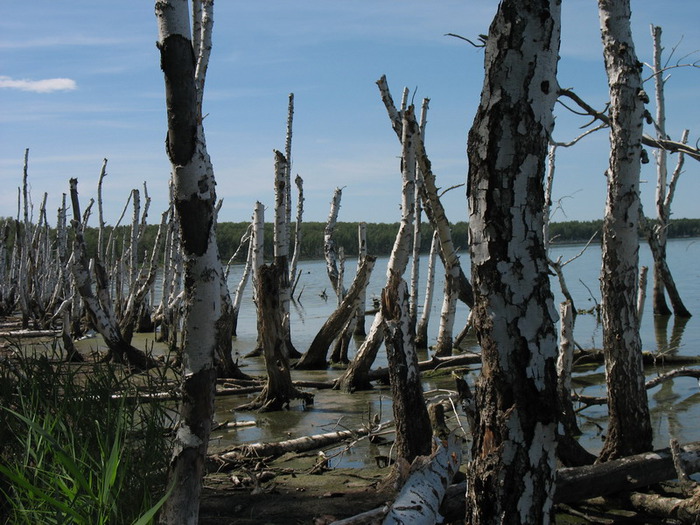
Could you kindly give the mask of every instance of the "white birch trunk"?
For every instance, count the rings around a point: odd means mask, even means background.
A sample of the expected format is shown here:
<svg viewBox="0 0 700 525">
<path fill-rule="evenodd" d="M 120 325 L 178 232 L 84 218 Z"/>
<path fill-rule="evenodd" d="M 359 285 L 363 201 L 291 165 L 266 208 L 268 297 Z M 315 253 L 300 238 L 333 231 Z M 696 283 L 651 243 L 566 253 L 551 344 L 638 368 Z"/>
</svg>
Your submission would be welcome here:
<svg viewBox="0 0 700 525">
<path fill-rule="evenodd" d="M 656 128 L 656 135 L 658 139 L 667 139 L 666 130 L 666 118 L 664 90 L 665 81 L 663 74 L 661 37 L 662 27 L 652 25 L 651 30 L 653 41 L 653 64 L 652 71 L 654 80 L 655 92 L 656 114 L 655 120 Z M 654 232 L 656 236 L 661 253 L 665 255 L 666 249 L 666 234 L 669 218 L 669 210 L 665 206 L 667 190 L 667 151 L 663 148 L 656 148 L 654 152 L 656 163 L 657 179 L 655 200 L 658 225 Z M 666 303 L 664 292 L 665 288 L 662 273 L 658 263 L 654 263 L 654 279 L 652 300 L 654 313 L 658 315 L 670 315 L 671 311 Z"/>
<path fill-rule="evenodd" d="M 416 152 L 416 160 L 423 178 L 423 208 L 432 226 L 440 235 L 440 256 L 446 269 L 456 267 L 459 275 L 459 299 L 471 308 L 473 301 L 472 289 L 461 268 L 458 255 L 451 236 L 451 228 L 438 194 L 435 177 L 422 140 L 418 139 L 415 144 Z M 377 82 L 382 99 L 390 119 L 392 126 L 400 140 L 402 136 L 402 119 L 395 107 L 387 84 L 386 77 L 382 76 Z M 415 124 L 415 119 L 412 113 L 409 117 Z"/>
<path fill-rule="evenodd" d="M 287 251 L 284 255 L 289 258 L 291 256 L 289 242 L 291 235 L 291 217 L 292 203 L 291 194 L 292 146 L 293 119 L 294 111 L 294 94 L 290 93 L 288 99 L 288 111 L 285 146 L 285 155 L 286 160 L 284 180 L 285 196 L 285 219 L 287 243 Z M 290 272 L 287 281 L 292 282 L 293 276 Z"/>
<path fill-rule="evenodd" d="M 359 304 L 356 315 L 356 319 L 354 331 L 354 335 L 365 336 L 366 334 L 365 322 L 366 300 L 366 289 L 362 291 L 359 301 Z M 367 254 L 367 230 L 365 221 L 358 224 L 358 269 Z"/>
<path fill-rule="evenodd" d="M 279 287 L 279 303 L 282 332 L 287 352 L 291 350 L 290 318 L 289 314 L 290 308 L 291 288 L 289 276 L 288 258 L 289 250 L 289 224 L 290 216 L 288 206 L 290 201 L 289 194 L 289 170 L 288 161 L 282 153 L 275 150 L 275 217 L 274 240 L 274 253 L 275 263 L 279 269 L 280 282 Z M 291 115 L 288 124 L 288 148 L 291 146 Z M 290 99 L 290 104 L 293 104 L 293 95 Z M 294 111 L 290 106 L 290 112 Z"/>
<path fill-rule="evenodd" d="M 435 347 L 435 356 L 440 357 L 445 357 L 452 354 L 453 342 L 453 333 L 456 311 L 456 306 L 458 294 L 458 270 L 456 267 L 446 268 L 444 287 L 443 302 L 440 315 L 440 321 L 437 340 Z"/>
<path fill-rule="evenodd" d="M 259 269 L 264 263 L 264 205 L 259 201 L 255 203 L 252 222 L 253 226 L 252 235 L 253 254 L 252 258 L 253 280 L 257 287 Z"/>
<path fill-rule="evenodd" d="M 187 0 L 164 0 L 155 3 L 159 34 L 158 43 L 165 82 L 168 122 L 167 153 L 172 165 L 176 206 L 180 220 L 181 239 L 185 260 L 185 326 L 183 334 L 183 380 L 179 419 L 169 474 L 174 489 L 161 511 L 160 522 L 171 524 L 197 524 L 201 484 L 212 419 L 216 373 L 214 357 L 216 352 L 219 320 L 222 316 L 221 284 L 223 273 L 216 242 L 215 215 L 216 196 L 213 169 L 205 145 L 201 108 L 204 82 L 210 48 L 213 1 L 192 2 L 201 17 L 196 19 L 194 45 L 190 26 L 189 9 Z"/>
<path fill-rule="evenodd" d="M 638 318 L 640 325 L 642 320 L 646 297 L 647 292 L 646 291 L 647 286 L 648 270 L 648 266 L 643 266 L 640 268 L 639 283 L 638 287 L 637 304 L 637 312 Z"/>
<path fill-rule="evenodd" d="M 425 296 L 420 320 L 418 321 L 416 331 L 416 344 L 418 348 L 428 348 L 428 329 L 434 291 L 435 273 L 435 267 L 438 249 L 438 245 L 439 241 L 438 232 L 434 229 L 432 239 L 428 262 L 428 266 L 426 278 Z"/>
<path fill-rule="evenodd" d="M 638 266 L 639 183 L 642 142 L 643 102 L 640 98 L 642 88 L 638 61 L 635 54 L 630 25 L 631 8 L 629 0 L 599 0 L 598 4 L 605 62 L 610 92 L 610 164 L 607 172 L 608 188 L 603 230 L 601 286 L 603 327 L 603 342 L 606 364 L 606 381 L 608 389 L 609 424 L 607 437 L 599 460 L 604 461 L 651 450 L 652 432 L 644 381 L 637 310 Z"/>
<path fill-rule="evenodd" d="M 416 325 L 417 320 L 420 265 L 421 237 L 422 211 L 421 199 L 423 179 L 420 169 L 416 169 L 414 204 L 415 208 L 414 213 L 413 246 L 411 274 L 410 284 L 411 288 L 410 299 L 410 316 L 414 325 Z M 427 119 L 427 114 L 429 99 L 424 98 L 421 107 L 421 113 L 419 126 L 421 139 L 425 141 L 425 130 Z"/>
<path fill-rule="evenodd" d="M 342 195 L 342 188 L 336 188 L 332 199 L 329 214 L 324 232 L 324 256 L 326 263 L 327 273 L 333 289 L 336 294 L 338 294 L 339 286 L 339 274 L 337 266 L 337 255 L 335 243 L 333 236 L 336 223 L 339 212 Z"/>
<path fill-rule="evenodd" d="M 561 25 L 561 3 L 557 0 L 524 4 L 515 0 L 502 0 L 489 30 L 484 57 L 485 75 L 479 107 L 469 134 L 468 149 L 469 163 L 468 186 L 470 249 L 474 298 L 474 327 L 482 348 L 482 368 L 474 393 L 477 410 L 473 432 L 472 460 L 467 473 L 467 521 L 475 525 L 490 523 L 548 523 L 553 519 L 556 464 L 557 407 L 555 362 L 557 353 L 554 309 L 543 237 L 544 177 L 548 140 L 554 126 L 553 109 L 558 94 L 556 77 Z"/>
<path fill-rule="evenodd" d="M 303 180 L 298 174 L 295 178 L 295 184 L 297 188 L 298 195 L 295 230 L 294 233 L 294 242 L 293 253 L 290 264 L 289 273 L 289 279 L 292 284 L 292 294 L 296 285 L 298 261 L 301 249 L 302 236 L 302 232 L 301 228 L 302 224 L 304 196 L 303 191 Z"/>
</svg>

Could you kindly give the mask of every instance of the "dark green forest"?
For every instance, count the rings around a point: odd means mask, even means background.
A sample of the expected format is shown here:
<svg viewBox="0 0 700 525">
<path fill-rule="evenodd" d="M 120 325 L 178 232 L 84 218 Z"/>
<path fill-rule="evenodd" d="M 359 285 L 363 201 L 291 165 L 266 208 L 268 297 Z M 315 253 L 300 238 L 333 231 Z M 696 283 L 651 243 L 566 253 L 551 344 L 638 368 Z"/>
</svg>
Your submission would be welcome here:
<svg viewBox="0 0 700 525">
<path fill-rule="evenodd" d="M 595 242 L 600 242 L 602 224 L 602 220 L 595 221 L 572 221 L 552 223 L 550 227 L 550 236 L 553 244 L 565 244 L 586 242 L 598 231 Z M 398 223 L 366 223 L 368 253 L 380 256 L 390 253 L 398 228 Z M 237 248 L 249 224 L 248 222 L 224 222 L 217 225 L 217 237 L 222 260 L 228 261 Z M 325 222 L 307 222 L 302 224 L 301 259 L 317 259 L 323 257 L 323 237 Z M 358 256 L 358 222 L 338 222 L 334 232 L 336 247 L 342 247 L 347 257 Z M 700 219 L 673 219 L 668 229 L 669 238 L 700 237 Z M 468 222 L 457 222 L 452 225 L 453 241 L 458 250 L 466 250 L 468 245 Z M 157 225 L 148 225 L 143 238 L 143 244 L 140 249 L 141 258 L 150 252 L 157 233 Z M 5 220 L 5 226 L 2 230 L 6 245 L 11 250 L 13 242 L 16 220 Z M 422 228 L 421 252 L 425 253 L 429 252 L 432 229 L 429 224 L 423 223 Z M 97 229 L 88 227 L 84 233 L 90 255 L 94 254 L 97 241 Z M 273 254 L 273 225 L 269 222 L 265 227 L 265 254 Z M 129 235 L 129 226 L 119 226 L 115 235 L 117 252 L 122 245 L 122 238 Z M 113 228 L 106 226 L 107 237 Z M 247 251 L 242 249 L 241 258 L 245 257 Z"/>
<path fill-rule="evenodd" d="M 598 231 L 598 243 L 602 226 L 602 220 L 596 221 L 573 221 L 552 223 L 550 227 L 550 236 L 553 243 L 558 244 L 586 242 Z M 380 256 L 390 254 L 398 228 L 398 223 L 366 223 L 368 253 Z M 217 225 L 217 236 L 222 260 L 227 261 L 236 250 L 249 223 L 245 222 L 225 222 Z M 323 257 L 323 236 L 325 223 L 317 222 L 307 222 L 302 224 L 301 259 L 317 259 Z M 346 256 L 358 256 L 358 222 L 338 222 L 334 232 L 336 247 L 342 247 Z M 669 238 L 690 237 L 700 237 L 700 219 L 674 219 L 670 224 L 668 232 Z M 458 222 L 452 225 L 453 241 L 458 250 L 466 250 L 468 246 L 468 222 Z M 426 254 L 430 248 L 432 229 L 426 222 L 422 227 L 421 251 Z M 265 227 L 265 254 L 273 254 L 273 225 L 269 222 Z M 144 253 L 151 246 L 157 230 L 156 225 L 150 225 L 144 239 Z M 96 230 L 90 230 L 86 236 L 90 247 L 96 242 Z M 245 257 L 246 251 L 242 249 L 241 258 Z"/>
</svg>

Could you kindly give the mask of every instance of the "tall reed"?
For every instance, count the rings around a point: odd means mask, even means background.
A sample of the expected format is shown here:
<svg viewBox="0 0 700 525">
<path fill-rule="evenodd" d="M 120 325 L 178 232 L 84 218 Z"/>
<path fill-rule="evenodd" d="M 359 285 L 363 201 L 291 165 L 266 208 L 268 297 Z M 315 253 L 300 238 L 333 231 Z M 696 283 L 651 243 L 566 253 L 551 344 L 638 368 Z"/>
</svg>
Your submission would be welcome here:
<svg viewBox="0 0 700 525">
<path fill-rule="evenodd" d="M 143 524 L 149 524 L 163 500 L 158 501 L 165 492 L 166 468 L 170 455 L 170 443 L 166 429 L 169 424 L 169 409 L 164 401 L 142 401 L 137 392 L 158 387 L 151 376 L 127 374 L 119 365 L 90 363 L 80 365 L 51 361 L 44 355 L 30 357 L 4 358 L 0 366 L 0 488 L 0 522 L 11 523 Z"/>
</svg>

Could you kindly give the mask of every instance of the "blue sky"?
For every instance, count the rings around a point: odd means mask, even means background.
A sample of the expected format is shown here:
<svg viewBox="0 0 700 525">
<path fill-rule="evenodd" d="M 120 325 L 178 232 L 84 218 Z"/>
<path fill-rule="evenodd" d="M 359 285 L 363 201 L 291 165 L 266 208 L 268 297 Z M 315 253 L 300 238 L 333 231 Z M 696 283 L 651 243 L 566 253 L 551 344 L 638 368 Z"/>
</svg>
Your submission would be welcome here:
<svg viewBox="0 0 700 525">
<path fill-rule="evenodd" d="M 425 144 L 441 187 L 464 183 L 466 171 L 465 139 L 478 103 L 483 77 L 483 52 L 444 33 L 456 33 L 473 39 L 487 31 L 497 3 L 489 0 L 433 1 L 321 0 L 249 2 L 218 0 L 215 5 L 214 43 L 205 92 L 205 130 L 217 180 L 217 195 L 224 200 L 221 221 L 247 221 L 257 200 L 268 206 L 268 220 L 273 214 L 273 149 L 284 149 L 288 93 L 295 93 L 293 172 L 305 179 L 305 220 L 325 221 L 334 187 L 344 187 L 340 221 L 394 222 L 400 219 L 399 144 L 389 124 L 374 81 L 386 73 L 395 101 L 408 85 L 418 107 L 423 96 L 431 99 Z M 153 3 L 145 0 L 98 1 L 0 0 L 0 184 L 0 216 L 15 216 L 25 147 L 30 149 L 29 176 L 36 215 L 44 192 L 48 193 L 49 220 L 53 222 L 70 177 L 77 177 L 83 205 L 94 195 L 103 157 L 109 159 L 104 191 L 106 222 L 115 223 L 131 190 L 147 181 L 151 203 L 150 221 L 155 223 L 166 206 L 169 165 L 164 151 L 165 111 Z M 607 84 L 602 62 L 596 3 L 589 0 L 565 0 L 559 82 L 601 109 L 607 99 Z M 554 220 L 601 218 L 604 209 L 608 138 L 604 130 L 568 150 L 559 150 L 554 195 L 564 206 Z M 700 50 L 700 3 L 695 0 L 633 2 L 633 24 L 637 53 L 642 61 L 651 62 L 650 23 L 662 26 L 667 53 L 677 43 L 676 57 Z M 691 129 L 691 144 L 700 136 L 700 69 L 674 68 L 667 84 L 667 130 L 675 140 L 684 128 Z M 688 158 L 672 209 L 676 217 L 700 217 L 700 165 Z M 574 138 L 586 120 L 570 115 L 559 105 L 555 138 L 563 142 Z M 467 219 L 465 191 L 459 187 L 443 197 L 451 221 Z M 642 193 L 647 214 L 652 214 L 655 176 L 652 165 L 644 167 Z M 683 62 L 700 59 L 697 53 Z"/>
</svg>

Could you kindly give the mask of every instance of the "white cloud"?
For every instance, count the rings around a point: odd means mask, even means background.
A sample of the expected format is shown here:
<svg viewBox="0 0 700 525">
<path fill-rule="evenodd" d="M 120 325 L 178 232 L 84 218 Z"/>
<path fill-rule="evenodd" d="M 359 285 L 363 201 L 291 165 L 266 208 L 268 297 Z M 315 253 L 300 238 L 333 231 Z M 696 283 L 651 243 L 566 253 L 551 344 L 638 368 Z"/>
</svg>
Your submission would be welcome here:
<svg viewBox="0 0 700 525">
<path fill-rule="evenodd" d="M 0 76 L 0 88 L 7 88 L 39 93 L 49 93 L 55 91 L 69 91 L 77 89 L 77 85 L 74 80 L 66 78 L 56 78 L 40 80 L 18 80 L 5 76 Z"/>
</svg>

